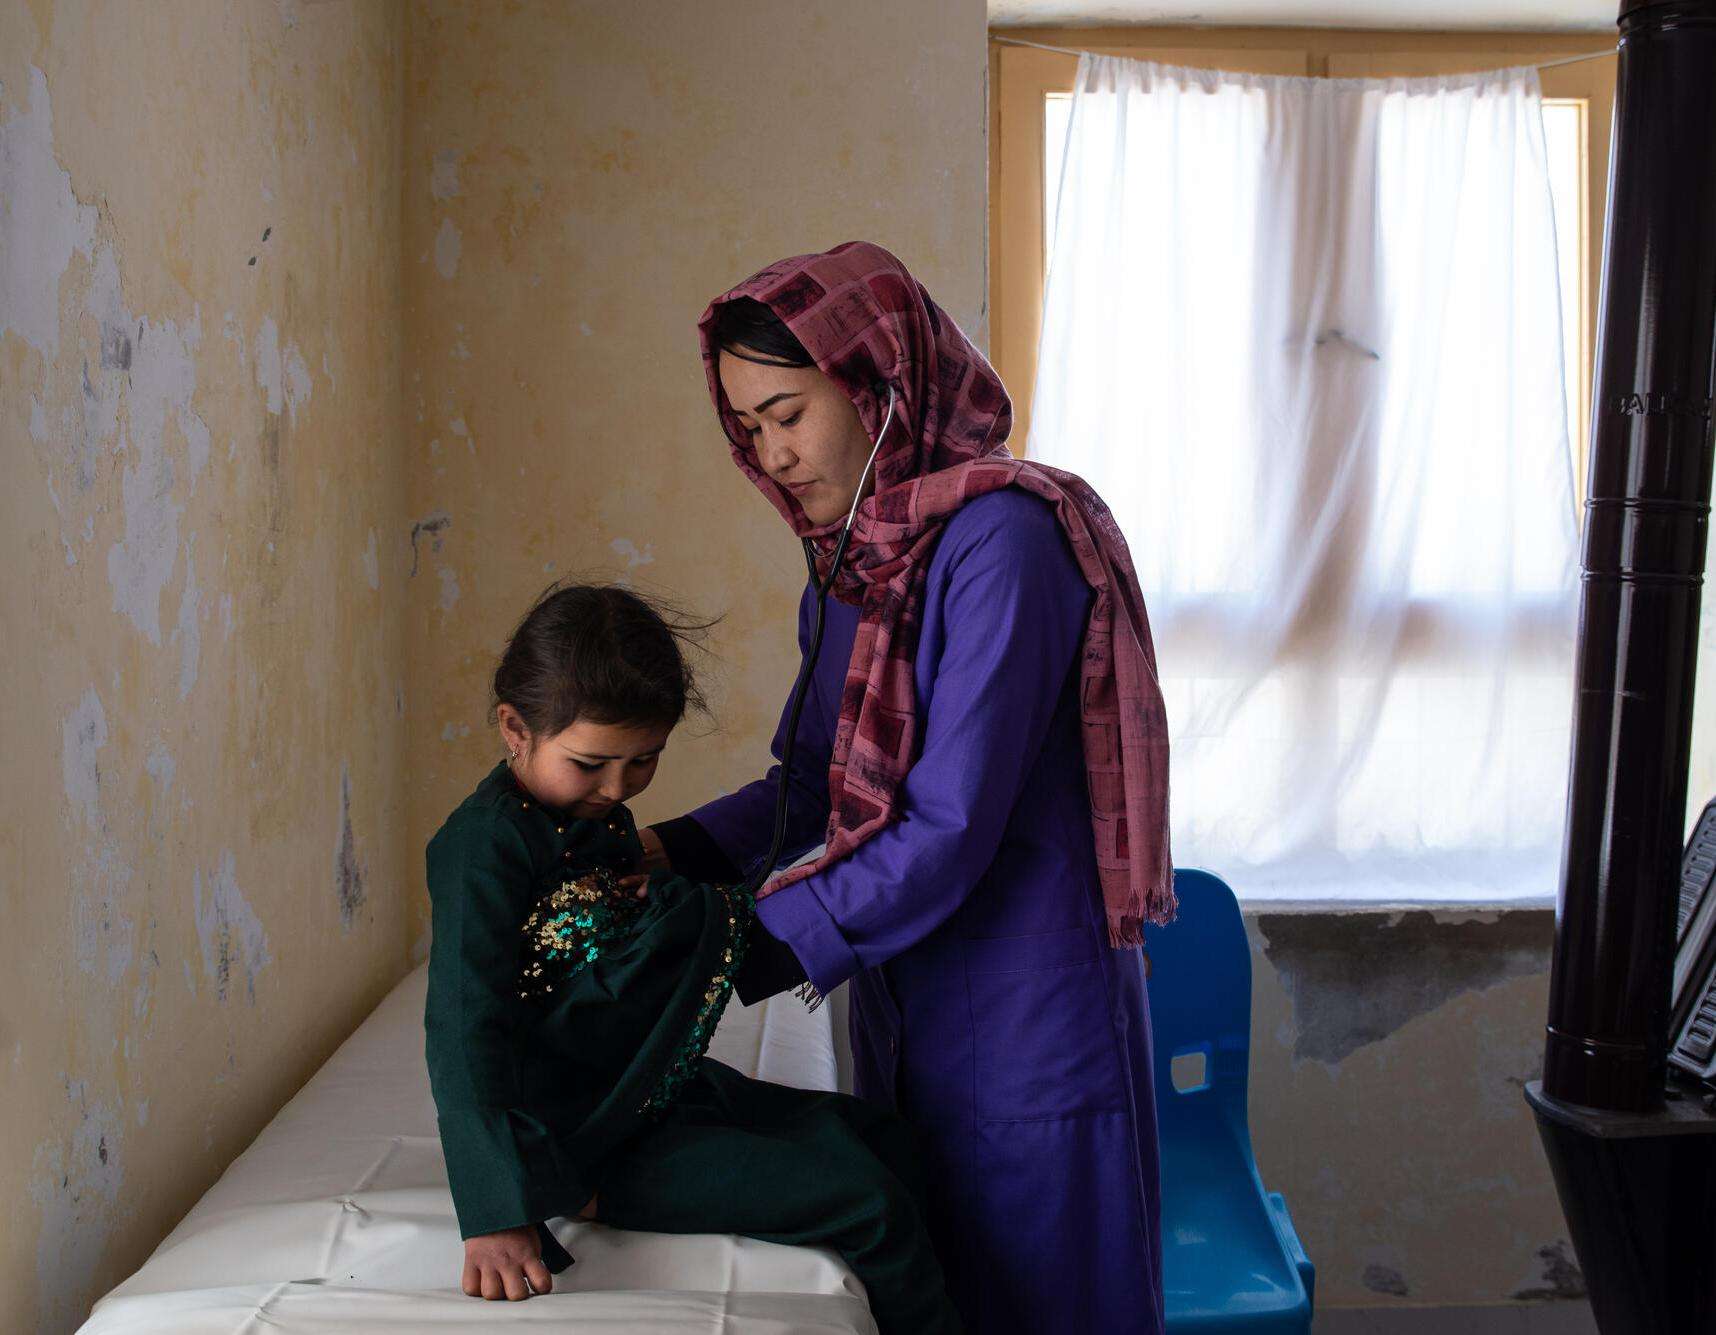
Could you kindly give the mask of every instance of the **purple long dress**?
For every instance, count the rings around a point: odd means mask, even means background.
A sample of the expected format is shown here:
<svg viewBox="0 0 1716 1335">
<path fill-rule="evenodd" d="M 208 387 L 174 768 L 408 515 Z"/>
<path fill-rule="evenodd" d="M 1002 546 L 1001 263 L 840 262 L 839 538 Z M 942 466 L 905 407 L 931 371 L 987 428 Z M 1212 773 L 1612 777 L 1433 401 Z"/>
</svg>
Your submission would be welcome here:
<svg viewBox="0 0 1716 1335">
<path fill-rule="evenodd" d="M 1107 947 L 1081 751 L 1076 663 L 1091 596 L 1049 506 L 1011 488 L 970 501 L 949 520 L 930 562 L 915 676 L 923 743 L 904 785 L 903 817 L 836 865 L 760 901 L 761 923 L 787 945 L 823 994 L 849 978 L 851 1037 L 858 1095 L 896 1108 L 921 1132 L 934 1194 L 931 1225 L 954 1299 L 973 1335 L 1090 1335 L 1162 1331 L 1159 1171 L 1149 1018 L 1140 951 Z M 801 723 L 793 767 L 787 856 L 820 844 L 829 813 L 827 773 L 842 684 L 858 621 L 857 609 L 830 598 L 823 649 Z M 775 767 L 768 775 L 688 816 L 735 867 L 748 868 L 766 854 L 773 827 Z M 800 649 L 807 645 L 814 595 L 808 588 L 799 608 Z"/>
</svg>

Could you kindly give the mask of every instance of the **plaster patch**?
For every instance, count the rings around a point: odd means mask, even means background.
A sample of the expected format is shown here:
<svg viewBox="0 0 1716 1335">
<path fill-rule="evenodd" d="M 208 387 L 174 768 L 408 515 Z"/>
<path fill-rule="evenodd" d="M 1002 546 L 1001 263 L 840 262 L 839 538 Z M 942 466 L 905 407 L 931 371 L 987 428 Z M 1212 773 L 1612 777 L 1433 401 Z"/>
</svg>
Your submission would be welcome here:
<svg viewBox="0 0 1716 1335">
<path fill-rule="evenodd" d="M 227 341 L 236 343 L 240 368 L 247 366 L 246 342 L 243 332 L 234 313 L 228 311 L 223 315 L 222 337 Z"/>
<path fill-rule="evenodd" d="M 147 1012 L 153 993 L 155 976 L 160 972 L 161 964 L 158 952 L 151 947 L 140 961 L 138 985 L 133 995 L 133 1018 L 142 1019 Z M 150 939 L 154 938 L 156 923 L 151 918 L 149 929 Z"/>
<path fill-rule="evenodd" d="M 159 787 L 163 796 L 171 792 L 176 772 L 176 763 L 171 753 L 163 743 L 156 743 L 150 750 L 145 761 L 145 770 Z"/>
<path fill-rule="evenodd" d="M 1293 1058 L 1337 1064 L 1365 1045 L 1377 1042 L 1463 993 L 1490 988 L 1514 978 L 1546 973 L 1549 964 L 1554 919 L 1550 910 L 1517 910 L 1490 921 L 1446 921 L 1433 912 L 1417 910 L 1394 913 L 1259 914 L 1255 922 L 1266 954 L 1291 1000 L 1296 1030 Z"/>
<path fill-rule="evenodd" d="M 452 279 L 456 276 L 461 252 L 461 233 L 449 217 L 442 221 L 436 236 L 434 250 L 434 262 L 437 270 L 444 279 Z"/>
<path fill-rule="evenodd" d="M 1536 1255 L 1542 1267 L 1540 1280 L 1516 1290 L 1511 1296 L 1520 1301 L 1581 1300 L 1588 1296 L 1586 1283 L 1566 1241 L 1556 1241 L 1537 1249 Z"/>
<path fill-rule="evenodd" d="M 131 965 L 135 952 L 135 925 L 133 919 L 121 911 L 130 881 L 130 872 L 120 861 L 116 849 L 103 841 L 87 863 L 78 869 L 72 901 L 74 959 L 80 971 L 91 974 L 102 973 L 110 989 L 116 989 Z"/>
<path fill-rule="evenodd" d="M 430 194 L 435 201 L 443 201 L 458 196 L 461 192 L 459 177 L 459 156 L 455 150 L 444 149 L 437 152 L 433 161 L 430 179 Z"/>
<path fill-rule="evenodd" d="M 335 877 L 336 895 L 340 911 L 342 930 L 349 930 L 367 896 L 367 870 L 357 857 L 351 817 L 351 783 L 348 762 L 342 762 L 341 777 L 340 822 L 336 843 L 335 862 Z"/>
<path fill-rule="evenodd" d="M 100 333 L 100 365 L 102 369 L 127 371 L 131 368 L 132 342 L 129 330 L 118 326 L 102 326 Z"/>
<path fill-rule="evenodd" d="M 647 543 L 641 551 L 630 538 L 621 538 L 613 539 L 609 548 L 626 561 L 626 567 L 629 572 L 639 566 L 652 563 L 655 559 L 653 553 L 653 544 Z"/>
<path fill-rule="evenodd" d="M 311 400 L 313 387 L 310 372 L 296 344 L 288 344 L 283 355 L 282 364 L 285 377 L 285 391 L 288 408 L 294 423 L 297 409 Z"/>
<path fill-rule="evenodd" d="M 41 1221 L 37 1244 L 37 1329 L 70 1330 L 79 1324 L 96 1293 L 89 1291 L 116 1227 L 131 1217 L 121 1190 L 124 1182 L 122 1104 L 92 1103 L 82 1081 L 67 1081 L 65 1090 L 79 1118 L 68 1143 L 49 1141 L 37 1145 L 32 1164 L 29 1193 L 39 1208 Z"/>
<path fill-rule="evenodd" d="M 123 305 L 117 264 L 110 248 L 103 246 L 97 260 L 88 306 L 105 326 L 122 324 L 136 329 L 129 368 L 123 374 L 129 425 L 121 444 L 132 456 L 120 484 L 125 523 L 123 538 L 110 549 L 108 563 L 114 610 L 125 614 L 156 646 L 162 643 L 158 604 L 175 565 L 182 503 L 175 496 L 176 475 L 165 432 L 170 417 L 186 444 L 186 456 L 193 481 L 207 463 L 211 442 L 208 427 L 192 406 L 197 384 L 195 354 L 202 337 L 200 307 L 182 332 L 173 321 L 135 321 Z"/>
<path fill-rule="evenodd" d="M 44 410 L 39 400 L 32 393 L 29 429 L 32 440 L 38 445 L 47 443 L 48 437 L 48 426 Z"/>
<path fill-rule="evenodd" d="M 196 580 L 193 555 L 194 539 L 186 547 L 186 571 L 174 637 L 180 647 L 180 667 L 178 687 L 179 698 L 184 701 L 194 687 L 198 675 L 200 655 L 200 637 L 199 616 L 201 595 Z"/>
<path fill-rule="evenodd" d="M 158 647 L 162 643 L 159 603 L 175 562 L 179 520 L 183 507 L 174 501 L 172 463 L 162 454 L 127 469 L 121 484 L 125 523 L 124 536 L 108 550 L 108 574 L 113 596 L 113 609 L 123 614 Z"/>
<path fill-rule="evenodd" d="M 218 999 L 225 1001 L 236 973 L 242 973 L 248 999 L 254 1005 L 256 975 L 271 962 L 265 930 L 237 884 L 235 857 L 231 850 L 224 850 L 217 870 L 209 876 L 206 895 L 201 869 L 194 876 L 194 911 L 205 974 L 215 982 Z"/>
<path fill-rule="evenodd" d="M 460 595 L 460 587 L 456 572 L 450 566 L 441 566 L 437 572 L 440 585 L 438 604 L 443 612 L 449 612 L 458 602 Z"/>
<path fill-rule="evenodd" d="M 78 411 L 69 437 L 76 480 L 80 491 L 88 491 L 94 484 L 102 456 L 111 448 L 117 437 L 122 377 L 100 375 L 92 381 L 86 359 L 82 365 Z M 111 253 L 104 250 L 101 259 L 111 262 Z"/>
<path fill-rule="evenodd" d="M 64 791 L 73 805 L 81 808 L 87 823 L 93 830 L 102 827 L 99 808 L 100 772 L 98 753 L 107 743 L 109 735 L 105 712 L 94 686 L 88 688 L 78 704 L 62 722 L 62 767 Z"/>
<path fill-rule="evenodd" d="M 69 173 L 61 167 L 54 152 L 50 98 L 45 72 L 31 65 L 26 105 L 0 127 L 0 340 L 9 332 L 15 332 L 50 364 L 57 360 L 60 346 L 60 280 L 77 251 L 89 257 L 94 245 L 99 211 L 92 205 L 82 205 L 74 194 Z"/>
<path fill-rule="evenodd" d="M 268 413 L 277 416 L 285 409 L 294 425 L 298 408 L 311 399 L 313 386 L 308 368 L 296 344 L 289 342 L 282 350 L 278 327 L 272 317 L 264 317 L 255 342 L 257 384 L 265 391 Z"/>
<path fill-rule="evenodd" d="M 71 543 L 64 530 L 64 509 L 52 476 L 47 477 L 47 487 L 51 502 L 61 523 L 60 538 L 66 565 L 69 567 L 77 565 L 77 557 Z"/>
</svg>

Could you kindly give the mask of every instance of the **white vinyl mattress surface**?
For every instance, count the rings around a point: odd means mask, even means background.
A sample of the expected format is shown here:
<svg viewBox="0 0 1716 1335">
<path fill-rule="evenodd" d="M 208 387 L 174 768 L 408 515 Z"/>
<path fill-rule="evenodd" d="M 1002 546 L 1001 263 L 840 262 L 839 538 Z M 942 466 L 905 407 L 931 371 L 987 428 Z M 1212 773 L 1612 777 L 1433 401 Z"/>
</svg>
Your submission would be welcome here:
<svg viewBox="0 0 1716 1335">
<path fill-rule="evenodd" d="M 464 1258 L 440 1147 L 425 1063 L 422 1023 L 427 967 L 420 966 L 401 982 L 237 1159 L 138 1271 L 96 1304 L 79 1335 L 237 1335 L 254 1332 L 472 1332 L 507 1329 L 619 1332 L 875 1335 L 861 1284 L 833 1252 L 723 1235 L 672 1235 L 624 1231 L 593 1223 L 557 1219 L 551 1227 L 578 1262 L 555 1278 L 555 1292 L 516 1303 L 469 1298 L 458 1288 Z M 749 1008 L 731 1003 L 714 1037 L 709 1055 L 749 1075 L 807 1088 L 834 1089 L 837 1068 L 827 1007 L 814 1013 L 784 994 Z"/>
</svg>

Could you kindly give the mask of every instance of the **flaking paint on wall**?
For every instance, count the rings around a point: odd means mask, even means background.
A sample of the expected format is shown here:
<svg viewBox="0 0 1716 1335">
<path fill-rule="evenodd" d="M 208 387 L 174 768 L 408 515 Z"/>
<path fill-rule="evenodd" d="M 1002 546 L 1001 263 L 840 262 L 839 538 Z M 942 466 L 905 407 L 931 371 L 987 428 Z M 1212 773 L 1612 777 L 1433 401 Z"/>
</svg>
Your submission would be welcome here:
<svg viewBox="0 0 1716 1335">
<path fill-rule="evenodd" d="M 75 199 L 68 174 L 58 161 L 53 151 L 51 101 L 44 71 L 30 64 L 24 105 L 0 126 L 0 162 L 4 162 L 7 188 L 0 196 L 0 308 L 0 337 L 12 331 L 49 361 L 58 357 L 60 340 L 60 280 L 77 250 L 87 255 L 94 241 L 96 209 Z"/>
<path fill-rule="evenodd" d="M 114 610 L 123 614 L 156 645 L 161 644 L 160 603 L 176 562 L 184 498 L 208 462 L 210 430 L 192 405 L 196 389 L 196 352 L 201 340 L 200 307 L 182 332 L 173 320 L 150 323 L 133 315 L 123 301 L 117 260 L 110 245 L 102 244 L 97 253 L 87 307 L 98 323 L 104 353 L 98 364 L 99 389 L 84 366 L 84 398 L 104 404 L 100 414 L 86 419 L 84 449 L 125 459 L 122 476 L 124 533 L 109 549 L 107 563 Z M 177 430 L 181 450 L 172 449 L 167 430 L 170 421 Z M 116 449 L 112 427 L 120 427 Z"/>
<path fill-rule="evenodd" d="M 17 650 L 0 706 L 13 818 L 1 828 L 0 1012 L 6 1027 L 8 1143 L 0 1146 L 0 1280 L 19 1328 L 61 1333 L 141 1258 L 407 966 L 418 930 L 405 913 L 403 840 L 382 814 L 402 802 L 403 609 L 384 598 L 361 609 L 338 597 L 373 547 L 377 593 L 395 570 L 369 535 L 403 532 L 398 193 L 376 183 L 401 179 L 404 13 L 396 6 L 314 6 L 286 26 L 271 5 L 244 0 L 207 25 L 181 0 L 143 9 L 52 0 L 0 9 L 0 446 L 8 465 L 0 536 L 0 621 Z M 337 893 L 305 897 L 333 868 Z M 347 377 L 369 390 L 339 396 Z"/>
<path fill-rule="evenodd" d="M 201 597 L 196 578 L 194 556 L 195 536 L 191 535 L 184 546 L 185 574 L 173 638 L 181 652 L 177 693 L 181 701 L 188 698 L 197 681 L 201 646 L 200 625 Z"/>
<path fill-rule="evenodd" d="M 1388 1037 L 1415 1018 L 1431 1013 L 1457 995 L 1547 971 L 1550 922 L 1546 911 L 1480 915 L 1422 910 L 1398 912 L 1302 913 L 1260 914 L 1255 921 L 1266 953 L 1292 1000 L 1295 1031 L 1293 1058 L 1337 1064 L 1362 1047 Z"/>
<path fill-rule="evenodd" d="M 100 828 L 99 810 L 101 779 L 100 751 L 107 745 L 109 735 L 105 711 L 97 690 L 91 685 L 62 724 L 62 770 L 64 790 L 69 801 L 81 810 L 85 823 L 92 831 Z"/>
<path fill-rule="evenodd" d="M 272 316 L 263 319 L 255 341 L 256 375 L 258 384 L 265 392 L 268 413 L 278 415 L 285 409 L 295 425 L 300 405 L 309 401 L 313 391 L 313 385 L 308 367 L 297 345 L 289 341 L 282 350 L 279 329 Z"/>
<path fill-rule="evenodd" d="M 1253 983 L 1250 1125 L 1265 1186 L 1285 1192 L 1300 1236 L 1318 1266 L 1318 1308 L 1543 1301 L 1576 1296 L 1547 1282 L 1543 1250 L 1566 1246 L 1565 1225 L 1521 1090 L 1540 1070 L 1552 924 L 1548 911 L 1475 912 L 1439 909 L 1351 914 L 1262 912 L 1247 916 Z"/>
<path fill-rule="evenodd" d="M 442 278 L 451 280 L 456 277 L 462 248 L 462 235 L 456 224 L 449 218 L 444 218 L 436 234 L 434 242 L 435 268 Z"/>
<path fill-rule="evenodd" d="M 194 873 L 195 920 L 206 980 L 213 984 L 216 997 L 225 1002 L 237 983 L 242 983 L 246 999 L 255 1004 L 257 975 L 271 962 L 265 929 L 237 883 L 236 858 L 230 849 L 222 851 L 218 866 L 206 879 L 201 868 Z"/>
<path fill-rule="evenodd" d="M 83 1082 L 62 1078 L 70 1131 L 64 1140 L 46 1140 L 34 1149 L 30 1178 L 30 1198 L 41 1209 L 42 1221 L 35 1249 L 38 1329 L 49 1331 L 69 1329 L 81 1322 L 81 1304 L 75 1291 L 62 1282 L 65 1272 L 96 1269 L 110 1236 L 130 1218 L 123 1191 L 125 1180 L 125 1130 L 122 1104 L 93 1100 Z"/>
<path fill-rule="evenodd" d="M 461 193 L 459 179 L 459 155 L 455 150 L 443 149 L 436 153 L 430 175 L 430 197 L 437 201 L 445 201 Z"/>
</svg>

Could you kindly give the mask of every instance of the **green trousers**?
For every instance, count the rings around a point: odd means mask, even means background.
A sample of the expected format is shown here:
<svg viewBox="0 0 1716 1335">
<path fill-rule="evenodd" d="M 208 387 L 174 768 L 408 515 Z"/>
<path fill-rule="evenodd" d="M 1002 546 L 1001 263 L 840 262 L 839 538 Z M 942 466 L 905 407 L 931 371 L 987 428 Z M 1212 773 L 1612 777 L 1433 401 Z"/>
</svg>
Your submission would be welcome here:
<svg viewBox="0 0 1716 1335">
<path fill-rule="evenodd" d="M 952 1335 L 961 1330 L 923 1219 L 924 1188 L 913 1131 L 897 1114 L 849 1095 L 805 1090 L 754 1080 L 706 1057 L 665 1116 L 603 1162 L 597 1196 L 597 1219 L 615 1227 L 658 1232 L 725 1232 L 781 1243 L 827 1247 L 841 1255 L 864 1285 L 880 1335 Z"/>
</svg>

